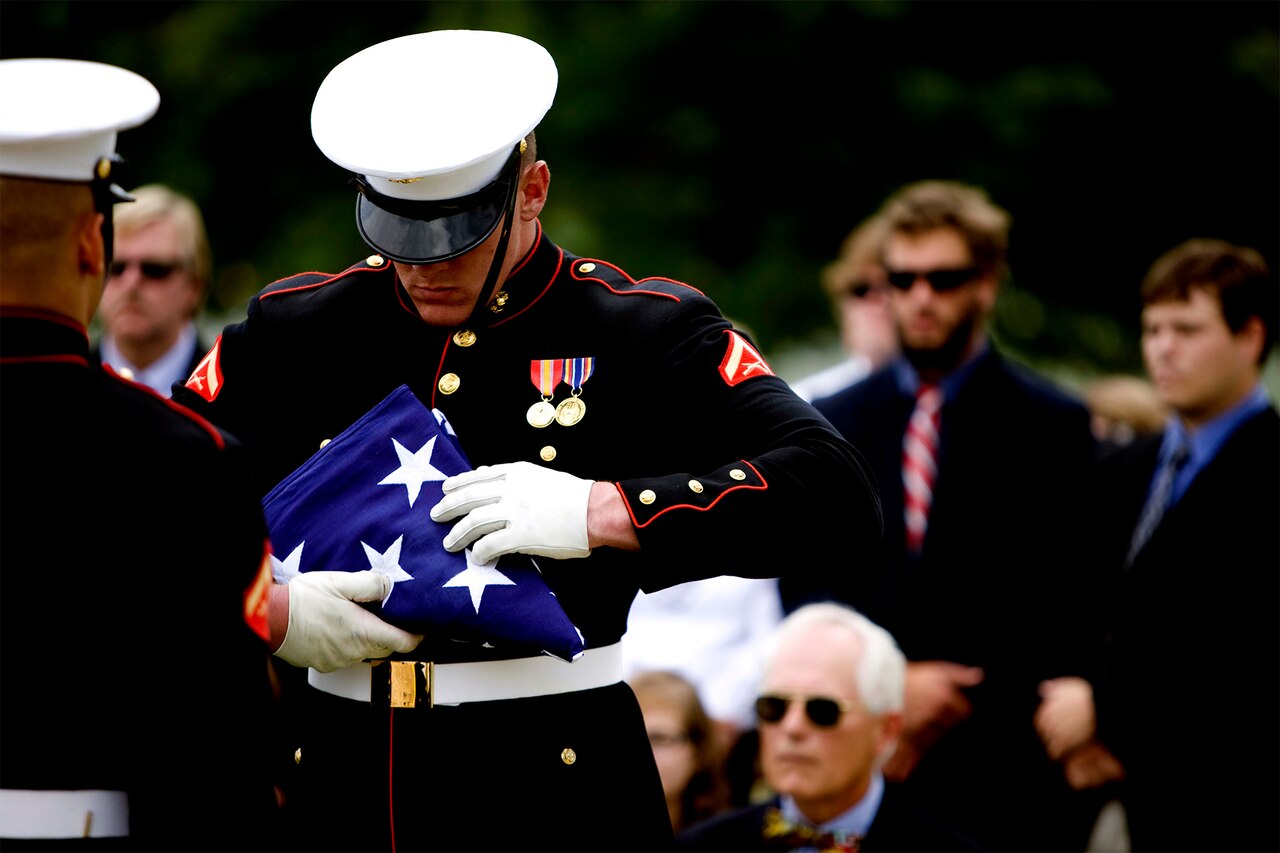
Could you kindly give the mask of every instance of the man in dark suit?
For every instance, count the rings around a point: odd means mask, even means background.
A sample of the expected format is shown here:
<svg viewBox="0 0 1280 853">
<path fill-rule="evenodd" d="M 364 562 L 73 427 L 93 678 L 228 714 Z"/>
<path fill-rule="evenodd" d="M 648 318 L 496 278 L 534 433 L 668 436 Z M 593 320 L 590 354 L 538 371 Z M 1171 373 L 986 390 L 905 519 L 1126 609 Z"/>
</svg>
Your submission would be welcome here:
<svg viewBox="0 0 1280 853">
<path fill-rule="evenodd" d="M 1085 845 L 1095 809 L 1067 787 L 1060 767 L 1047 757 L 1032 723 L 1040 681 L 1054 676 L 1084 673 L 1102 652 L 1098 620 L 1083 610 L 1092 587 L 1071 555 L 1080 541 L 1080 493 L 1094 446 L 1084 405 L 1032 371 L 1005 358 L 989 338 L 987 325 L 1005 269 L 1010 217 L 979 189 L 954 182 L 928 181 L 904 187 L 881 208 L 887 230 L 880 246 L 903 356 L 852 387 L 814 403 L 868 459 L 879 486 L 886 526 L 879 553 L 850 552 L 847 561 L 781 584 L 786 608 L 824 597 L 848 602 L 894 633 L 908 660 L 904 733 L 885 776 L 902 781 L 930 812 L 992 849 L 1080 849 Z"/>
<path fill-rule="evenodd" d="M 807 847 L 819 850 L 946 850 L 977 849 L 973 843 L 915 810 L 899 787 L 886 784 L 879 768 L 893 751 L 902 728 L 905 659 L 890 634 L 853 609 L 831 602 L 807 605 L 789 615 L 778 628 L 766 662 L 757 709 L 762 779 L 777 793 L 770 800 L 704 821 L 679 834 L 677 842 L 682 849 L 712 851 L 769 851 Z"/>
<path fill-rule="evenodd" d="M 1261 370 L 1276 340 L 1277 289 L 1259 252 L 1218 240 L 1194 239 L 1175 247 L 1155 261 L 1142 284 L 1142 349 L 1148 373 L 1171 415 L 1162 434 L 1138 440 L 1106 457 L 1100 465 L 1098 537 L 1113 557 L 1118 580 L 1108 671 L 1097 688 L 1097 739 L 1119 758 L 1125 779 L 1121 789 L 1133 850 L 1280 850 L 1280 726 L 1280 538 L 1276 535 L 1280 509 L 1280 419 L 1261 382 Z M 1040 727 L 1052 752 L 1074 748 L 1093 732 L 1090 692 L 1070 689 L 1046 707 Z M 1218 739 L 1196 705 L 1215 705 L 1232 737 Z M 1082 773 L 1077 784 L 1097 784 L 1098 773 Z M 1200 743 L 1188 742 L 1188 732 L 1199 732 Z"/>
<path fill-rule="evenodd" d="M 175 383 L 185 382 L 208 350 L 210 344 L 200 338 L 196 322 L 211 276 L 211 252 L 201 213 L 193 200 L 163 185 L 151 184 L 132 191 L 137 201 L 114 206 L 115 252 L 97 315 L 103 331 L 91 354 L 125 377 L 145 385 L 168 398 Z"/>
</svg>

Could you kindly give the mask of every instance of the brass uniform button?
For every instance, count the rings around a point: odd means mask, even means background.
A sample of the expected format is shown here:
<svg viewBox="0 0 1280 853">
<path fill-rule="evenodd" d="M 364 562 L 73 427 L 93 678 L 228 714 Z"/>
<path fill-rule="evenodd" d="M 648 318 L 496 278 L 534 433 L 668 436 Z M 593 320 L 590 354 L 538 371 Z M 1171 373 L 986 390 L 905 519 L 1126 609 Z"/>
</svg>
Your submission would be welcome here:
<svg viewBox="0 0 1280 853">
<path fill-rule="evenodd" d="M 295 750 L 294 757 L 295 764 L 300 764 L 301 760 L 302 754 L 301 748 L 300 747 Z"/>
<path fill-rule="evenodd" d="M 596 265 L 593 263 L 588 262 L 580 265 L 578 269 L 579 273 L 588 273 L 594 270 Z"/>
<path fill-rule="evenodd" d="M 642 504 L 648 505 L 654 503 L 656 499 L 656 495 L 654 491 L 649 489 L 647 489 L 640 492 L 639 499 Z"/>
<path fill-rule="evenodd" d="M 453 340 L 455 344 L 461 347 L 469 347 L 474 344 L 476 340 L 476 336 L 474 332 L 468 329 L 464 329 L 456 332 L 453 336 Z"/>
<path fill-rule="evenodd" d="M 318 448 L 323 449 L 329 442 L 330 444 L 331 439 L 326 438 L 321 441 Z"/>
<path fill-rule="evenodd" d="M 694 479 L 689 481 L 688 485 L 691 491 L 695 493 L 700 494 L 704 491 L 704 487 L 698 480 Z"/>
<path fill-rule="evenodd" d="M 447 373 L 439 379 L 438 388 L 442 393 L 448 395 L 456 392 L 460 385 L 460 378 L 454 373 Z"/>
<path fill-rule="evenodd" d="M 542 448 L 539 454 L 541 459 L 548 462 L 553 461 L 557 455 L 557 451 L 552 445 L 547 445 Z"/>
<path fill-rule="evenodd" d="M 567 765 L 573 765 L 576 761 L 576 752 L 571 748 L 565 748 L 561 753 L 561 760 Z"/>
<path fill-rule="evenodd" d="M 380 254 L 373 254 L 366 258 L 366 263 L 370 266 L 379 267 L 385 264 L 385 260 Z"/>
<path fill-rule="evenodd" d="M 739 480 L 746 480 L 746 474 L 740 469 L 735 468 L 729 472 L 732 479 Z"/>
</svg>

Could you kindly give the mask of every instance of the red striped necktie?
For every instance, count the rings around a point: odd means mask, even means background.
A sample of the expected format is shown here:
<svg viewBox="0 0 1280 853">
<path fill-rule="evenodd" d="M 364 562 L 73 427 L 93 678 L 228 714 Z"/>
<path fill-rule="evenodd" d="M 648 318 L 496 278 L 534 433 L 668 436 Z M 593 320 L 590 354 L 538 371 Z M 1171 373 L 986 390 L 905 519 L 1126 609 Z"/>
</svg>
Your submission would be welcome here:
<svg viewBox="0 0 1280 853">
<path fill-rule="evenodd" d="M 902 468 L 904 491 L 904 514 L 907 550 L 914 553 L 920 550 L 924 538 L 937 470 L 936 462 L 942 399 L 942 389 L 938 384 L 921 384 L 918 390 L 915 407 L 908 423 L 903 443 Z"/>
</svg>

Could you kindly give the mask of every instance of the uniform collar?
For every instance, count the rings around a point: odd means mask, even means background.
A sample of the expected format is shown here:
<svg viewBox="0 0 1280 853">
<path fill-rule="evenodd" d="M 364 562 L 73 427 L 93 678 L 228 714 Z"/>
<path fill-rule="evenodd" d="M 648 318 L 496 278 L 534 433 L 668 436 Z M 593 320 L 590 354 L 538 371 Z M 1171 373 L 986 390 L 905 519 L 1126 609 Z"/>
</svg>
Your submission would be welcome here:
<svg viewBox="0 0 1280 853">
<path fill-rule="evenodd" d="M 514 320 L 545 295 L 566 261 L 564 252 L 544 234 L 540 220 L 537 224 L 537 235 L 532 248 L 517 264 L 495 294 L 489 305 L 490 326 L 497 326 Z"/>
<path fill-rule="evenodd" d="M 0 357 L 7 359 L 73 355 L 87 359 L 89 351 L 89 339 L 86 329 L 79 322 L 64 314 L 41 308 L 18 306 L 2 306 L 0 310 Z"/>
<path fill-rule="evenodd" d="M 497 289 L 487 308 L 478 312 L 459 329 L 475 327 L 492 328 L 514 320 L 546 294 L 556 277 L 567 262 L 564 251 L 553 243 L 545 234 L 540 221 L 537 221 L 537 236 L 531 249 L 515 266 L 504 282 Z M 419 316 L 411 298 L 397 277 L 396 282 L 397 297 L 403 310 L 414 317 Z"/>
</svg>

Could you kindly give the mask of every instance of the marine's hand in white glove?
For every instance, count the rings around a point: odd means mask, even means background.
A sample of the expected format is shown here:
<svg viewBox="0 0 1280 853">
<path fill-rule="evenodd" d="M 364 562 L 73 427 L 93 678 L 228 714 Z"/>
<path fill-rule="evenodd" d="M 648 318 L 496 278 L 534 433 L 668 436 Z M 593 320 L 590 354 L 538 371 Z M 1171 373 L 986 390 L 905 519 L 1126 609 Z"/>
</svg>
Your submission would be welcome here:
<svg viewBox="0 0 1280 853">
<path fill-rule="evenodd" d="M 423 638 L 389 624 L 356 603 L 383 600 L 389 595 L 392 583 L 388 577 L 373 571 L 348 572 L 332 571 L 317 571 L 298 574 L 288 583 L 289 601 L 288 627 L 283 641 L 274 654 L 292 665 L 328 672 L 368 659 L 384 658 L 394 652 L 408 652 L 416 648 Z"/>
<path fill-rule="evenodd" d="M 516 552 L 555 558 L 585 557 L 589 555 L 587 512 L 593 481 L 525 462 L 515 462 L 482 467 L 445 479 L 442 484 L 443 497 L 430 511 L 431 518 L 438 522 L 459 519 L 442 542 L 447 550 L 456 552 L 470 546 L 476 563 L 487 563 L 505 554 Z"/>
</svg>

